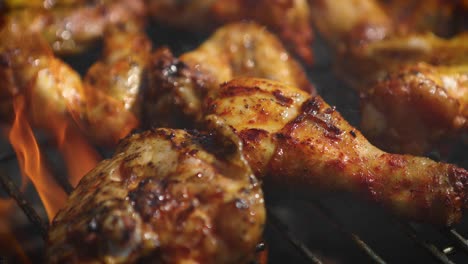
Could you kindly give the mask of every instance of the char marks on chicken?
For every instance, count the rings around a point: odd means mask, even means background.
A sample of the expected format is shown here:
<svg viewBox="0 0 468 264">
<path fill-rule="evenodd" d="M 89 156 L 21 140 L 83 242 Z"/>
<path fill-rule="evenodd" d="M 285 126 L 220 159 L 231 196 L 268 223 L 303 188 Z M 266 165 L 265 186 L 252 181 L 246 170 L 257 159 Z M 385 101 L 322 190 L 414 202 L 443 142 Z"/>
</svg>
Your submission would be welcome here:
<svg viewBox="0 0 468 264">
<path fill-rule="evenodd" d="M 247 263 L 253 259 L 256 245 L 260 242 L 265 220 L 264 202 L 260 183 L 252 173 L 241 153 L 241 143 L 227 127 L 221 127 L 211 134 L 189 133 L 181 130 L 157 129 L 130 136 L 121 143 L 113 157 L 102 162 L 83 178 L 68 200 L 65 208 L 58 213 L 53 222 L 49 232 L 47 259 L 49 263 L 132 263 L 149 261 L 155 263 Z"/>
</svg>

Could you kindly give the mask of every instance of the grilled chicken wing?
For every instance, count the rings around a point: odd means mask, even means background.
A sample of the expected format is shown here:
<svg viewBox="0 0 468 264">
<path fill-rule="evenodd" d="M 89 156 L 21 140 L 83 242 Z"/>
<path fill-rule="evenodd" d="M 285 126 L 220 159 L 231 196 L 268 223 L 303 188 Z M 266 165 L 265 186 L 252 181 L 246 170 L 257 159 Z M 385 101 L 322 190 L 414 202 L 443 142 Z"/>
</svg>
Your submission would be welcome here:
<svg viewBox="0 0 468 264">
<path fill-rule="evenodd" d="M 340 75 L 344 76 L 357 90 L 362 91 L 368 90 L 372 84 L 379 80 L 385 79 L 388 75 L 408 66 L 414 66 L 421 62 L 436 66 L 464 66 L 468 60 L 468 34 L 460 34 L 455 37 L 449 39 L 445 39 L 438 37 L 431 33 L 424 34 L 414 34 L 406 36 L 396 36 L 383 40 L 370 43 L 352 52 L 348 53 L 337 59 L 340 69 Z"/>
<path fill-rule="evenodd" d="M 397 152 L 412 153 L 424 153 L 438 145 L 452 145 L 450 141 L 456 140 L 459 135 L 468 131 L 468 66 L 434 66 L 424 63 L 419 63 L 415 65 L 405 67 L 388 75 L 388 77 L 378 82 L 369 90 L 362 93 L 362 110 L 361 126 L 371 141 L 377 143 L 384 148 Z M 443 150 L 443 146 L 437 147 Z"/>
<path fill-rule="evenodd" d="M 151 50 L 151 42 L 141 30 L 132 23 L 127 22 L 109 28 L 106 32 L 103 58 L 92 66 L 87 73 L 83 82 L 78 74 L 65 63 L 54 56 L 52 50 L 40 35 L 19 35 L 6 30 L 1 32 L 3 41 L 0 48 L 0 56 L 2 63 L 0 67 L 0 76 L 6 82 L 0 91 L 0 107 L 3 121 L 11 120 L 13 112 L 13 105 L 14 97 L 18 95 L 24 95 L 27 100 L 29 116 L 34 125 L 53 131 L 54 127 L 49 127 L 54 119 L 71 123 L 75 121 L 80 128 L 98 144 L 107 145 L 115 144 L 138 125 L 138 117 L 140 109 L 137 100 L 144 81 L 144 72 Z"/>
<path fill-rule="evenodd" d="M 307 0 L 287 0 L 283 1 L 271 0 L 262 0 L 258 1 L 246 0 L 233 0 L 229 1 L 217 0 L 183 1 L 169 0 L 148 0 L 150 13 L 156 20 L 186 29 L 191 30 L 206 30 L 213 29 L 217 26 L 227 23 L 245 20 L 253 20 L 261 24 L 265 25 L 270 29 L 278 33 L 285 42 L 303 59 L 307 62 L 312 62 L 311 41 L 312 43 L 312 29 L 310 23 L 310 19 L 309 8 Z"/>
<path fill-rule="evenodd" d="M 376 145 L 390 151 L 404 153 L 423 154 L 457 140 L 466 132 L 467 107 L 466 60 L 468 35 L 460 34 L 449 39 L 443 39 L 433 34 L 450 35 L 456 32 L 458 25 L 456 19 L 451 19 L 457 11 L 467 14 L 466 9 L 459 10 L 457 1 L 425 1 L 423 9 L 413 9 L 412 5 L 421 6 L 414 1 L 389 1 L 384 4 L 373 1 L 356 0 L 355 6 L 350 2 L 346 9 L 332 1 L 325 1 L 313 11 L 318 26 L 337 51 L 337 63 L 339 74 L 361 93 L 363 99 L 362 124 L 363 133 Z M 347 24 L 342 18 L 346 15 L 351 18 Z"/>
<path fill-rule="evenodd" d="M 68 200 L 66 207 L 56 215 L 49 232 L 47 259 L 48 263 L 246 263 L 254 257 L 255 246 L 260 241 L 265 220 L 265 211 L 261 187 L 240 152 L 241 144 L 228 128 L 221 125 L 215 134 L 188 133 L 181 130 L 159 129 L 132 136 L 123 141 L 113 158 L 104 161 L 83 178 Z"/>
<path fill-rule="evenodd" d="M 431 34 L 423 34 L 404 37 L 396 37 L 369 44 L 362 51 L 343 58 L 342 65 L 346 72 L 345 76 L 360 90 L 363 99 L 362 127 L 366 135 L 378 145 L 392 151 L 417 154 L 423 154 L 440 145 L 461 137 L 467 131 L 468 105 L 468 68 L 466 67 L 468 47 L 467 45 L 468 35 L 462 34 L 448 40 L 442 39 Z M 353 62 L 361 67 L 352 67 Z"/>
<path fill-rule="evenodd" d="M 85 111 L 84 100 L 84 91 L 81 81 L 80 76 L 64 62 L 54 56 L 52 51 L 46 42 L 39 35 L 19 34 L 12 33 L 5 29 L 0 32 L 0 39 L 2 39 L 0 46 L 0 75 L 3 82 L 0 92 L 0 105 L 3 120 L 11 120 L 13 115 L 13 103 L 15 96 L 22 95 L 27 99 L 28 113 L 31 120 L 34 125 L 48 128 L 52 120 L 63 120 L 71 115 L 78 115 Z"/>
<path fill-rule="evenodd" d="M 142 18 L 145 10 L 142 1 L 118 0 L 120 1 L 108 1 L 96 2 L 89 5 L 83 3 L 77 6 L 73 6 L 57 7 L 49 9 L 43 8 L 31 8 L 13 9 L 6 13 L 2 19 L 3 21 L 0 25 L 7 28 L 16 34 L 33 33 L 40 33 L 54 49 L 54 52 L 61 54 L 68 54 L 81 52 L 101 38 L 106 28 L 117 23 L 123 23 L 130 20 L 135 21 Z"/>
<path fill-rule="evenodd" d="M 156 52 L 152 60 L 153 69 L 149 76 L 149 83 L 159 87 L 158 89 L 146 89 L 144 96 L 144 123 L 160 126 L 169 126 L 188 127 L 193 121 L 201 119 L 202 98 L 211 90 L 217 89 L 219 84 L 230 80 L 235 77 L 242 76 L 254 76 L 277 80 L 299 87 L 315 94 L 314 88 L 309 82 L 305 73 L 301 67 L 286 51 L 276 37 L 260 26 L 254 23 L 234 23 L 218 29 L 208 40 L 195 50 L 182 55 L 179 59 L 173 57 L 167 49 Z"/>
<path fill-rule="evenodd" d="M 98 143 L 110 145 L 115 144 L 120 139 L 128 135 L 130 131 L 138 126 L 138 118 L 140 114 L 140 104 L 137 100 L 145 79 L 144 74 L 151 52 L 151 42 L 146 35 L 137 25 L 128 22 L 108 28 L 104 37 L 104 50 L 102 59 L 91 66 L 84 80 L 84 88 L 86 99 L 86 111 L 78 118 L 86 133 Z"/>
<path fill-rule="evenodd" d="M 207 120 L 219 119 L 231 126 L 244 143 L 244 154 L 256 174 L 261 177 L 271 177 L 291 185 L 312 187 L 333 191 L 346 191 L 360 194 L 389 208 L 395 213 L 412 219 L 445 225 L 451 225 L 459 220 L 467 198 L 468 172 L 452 165 L 440 163 L 424 158 L 386 153 L 373 146 L 354 128 L 347 123 L 336 111 L 317 96 L 312 96 L 298 88 L 273 81 L 251 78 L 239 78 L 222 85 L 217 89 L 213 88 L 205 95 L 196 91 L 199 87 L 196 79 L 184 78 L 179 80 L 193 85 L 184 85 L 185 89 L 191 89 L 195 97 L 173 98 L 173 105 L 179 105 L 181 100 L 188 100 L 184 105 L 189 105 L 193 100 L 205 102 L 199 114 Z M 186 69 L 180 67 L 174 72 L 152 88 L 167 90 L 176 76 L 187 76 Z M 163 68 L 157 62 L 153 72 L 166 72 L 173 67 L 170 63 Z M 160 98 L 165 104 L 169 103 L 167 98 Z M 206 127 L 203 122 L 199 122 L 199 126 Z M 171 88 L 177 90 L 177 85 Z"/>
</svg>

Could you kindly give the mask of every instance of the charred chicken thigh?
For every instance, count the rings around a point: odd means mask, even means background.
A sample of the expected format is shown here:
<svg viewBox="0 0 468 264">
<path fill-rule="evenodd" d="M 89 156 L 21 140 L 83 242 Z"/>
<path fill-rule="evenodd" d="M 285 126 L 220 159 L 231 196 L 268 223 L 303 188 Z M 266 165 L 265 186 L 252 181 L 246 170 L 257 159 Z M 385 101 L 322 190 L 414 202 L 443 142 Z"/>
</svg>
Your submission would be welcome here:
<svg viewBox="0 0 468 264">
<path fill-rule="evenodd" d="M 189 133 L 181 130 L 158 129 L 131 136 L 123 141 L 111 159 L 103 161 L 83 178 L 68 200 L 65 208 L 56 215 L 49 232 L 47 259 L 48 263 L 248 263 L 253 260 L 256 245 L 260 242 L 265 221 L 265 212 L 261 185 L 254 176 L 240 151 L 242 147 L 240 141 L 228 128 L 217 122 L 218 130 L 210 134 Z"/>
<path fill-rule="evenodd" d="M 148 0 L 149 11 L 152 17 L 163 23 L 179 27 L 188 30 L 211 30 L 220 25 L 245 20 L 252 20 L 266 26 L 271 30 L 277 33 L 285 43 L 303 59 L 307 62 L 312 62 L 312 52 L 311 48 L 312 40 L 312 28 L 310 22 L 309 6 L 306 0 L 285 0 L 281 1 L 273 0 L 229 0 L 231 1 L 217 0 L 181 1 L 173 0 Z"/>
</svg>

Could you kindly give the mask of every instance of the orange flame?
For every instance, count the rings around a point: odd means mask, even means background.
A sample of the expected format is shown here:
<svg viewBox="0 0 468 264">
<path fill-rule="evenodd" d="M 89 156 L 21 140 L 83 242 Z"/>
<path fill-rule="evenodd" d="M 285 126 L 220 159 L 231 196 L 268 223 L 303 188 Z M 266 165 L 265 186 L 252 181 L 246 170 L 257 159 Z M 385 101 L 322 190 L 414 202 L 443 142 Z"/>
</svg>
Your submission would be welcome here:
<svg viewBox="0 0 468 264">
<path fill-rule="evenodd" d="M 74 188 L 76 186 L 83 176 L 96 166 L 101 157 L 92 146 L 90 146 L 77 127 L 70 124 L 70 122 L 65 121 L 63 122 L 54 122 L 55 126 L 54 131 L 59 149 L 63 156 L 68 170 L 68 177 L 69 181 Z"/>
<path fill-rule="evenodd" d="M 31 180 L 37 191 L 45 208 L 50 221 L 51 221 L 59 209 L 64 206 L 67 196 L 63 189 L 62 189 L 51 175 L 44 165 L 42 160 L 40 150 L 30 125 L 26 116 L 25 99 L 22 95 L 15 97 L 13 102 L 15 114 L 15 119 L 9 134 L 9 139 L 17 155 L 18 160 L 23 177 L 26 176 Z"/>
</svg>

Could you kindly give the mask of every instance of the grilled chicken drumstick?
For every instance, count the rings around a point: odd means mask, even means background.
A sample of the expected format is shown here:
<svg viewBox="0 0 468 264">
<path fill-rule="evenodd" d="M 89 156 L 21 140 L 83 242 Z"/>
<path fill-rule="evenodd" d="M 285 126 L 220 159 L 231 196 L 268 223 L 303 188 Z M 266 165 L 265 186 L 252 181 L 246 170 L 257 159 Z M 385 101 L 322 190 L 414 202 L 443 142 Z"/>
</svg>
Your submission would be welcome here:
<svg viewBox="0 0 468 264">
<path fill-rule="evenodd" d="M 240 78 L 219 86 L 202 81 L 204 74 L 189 67 L 180 60 L 171 59 L 164 52 L 159 59 L 154 59 L 151 73 L 159 83 L 154 82 L 154 94 L 166 95 L 171 88 L 176 92 L 180 87 L 174 84 L 183 83 L 187 94 L 194 95 L 189 97 L 172 96 L 172 104 L 185 106 L 202 105 L 198 113 L 188 112 L 191 116 L 201 117 L 188 119 L 189 123 L 195 121 L 201 127 L 207 127 L 202 120 L 220 119 L 231 126 L 244 143 L 244 154 L 255 173 L 261 177 L 272 177 L 282 182 L 297 186 L 305 186 L 333 191 L 346 191 L 360 194 L 385 206 L 397 214 L 413 219 L 443 225 L 450 225 L 459 221 L 467 198 L 468 172 L 453 165 L 438 163 L 426 158 L 386 153 L 371 145 L 356 129 L 351 126 L 331 107 L 321 99 L 293 86 L 263 79 L 247 78 Z M 169 97 L 163 96 L 152 105 L 171 104 Z M 159 121 L 167 123 L 163 116 L 154 115 L 152 120 L 157 126 Z M 205 71 L 206 75 L 217 74 L 222 75 L 222 71 L 215 72 Z"/>
<path fill-rule="evenodd" d="M 231 1 L 217 0 L 181 1 L 173 0 L 148 0 L 149 11 L 153 18 L 160 22 L 175 26 L 188 30 L 211 30 L 223 24 L 245 20 L 252 20 L 264 25 L 279 35 L 283 41 L 289 45 L 298 55 L 308 63 L 312 63 L 312 52 L 311 48 L 312 40 L 312 28 L 310 22 L 309 6 L 306 0 L 285 0 L 281 1 L 273 0 L 229 0 Z"/>
<path fill-rule="evenodd" d="M 247 77 L 252 76 L 282 81 L 315 94 L 315 90 L 308 80 L 304 71 L 301 67 L 287 52 L 277 38 L 262 27 L 255 23 L 234 23 L 222 27 L 218 30 L 196 50 L 184 54 L 178 59 L 174 58 L 170 51 L 162 48 L 153 55 L 154 68 L 149 75 L 150 86 L 158 86 L 160 89 L 146 89 L 143 96 L 143 119 L 145 124 L 151 124 L 154 120 L 158 120 L 158 126 L 186 127 L 191 125 L 186 121 L 202 120 L 202 102 L 198 99 L 203 97 L 209 91 L 209 87 L 217 87 L 220 83 L 228 81 L 236 77 L 242 76 Z"/>
<path fill-rule="evenodd" d="M 318 96 L 311 96 L 297 88 L 272 81 L 242 78 L 234 80 L 223 85 L 206 99 L 205 115 L 216 115 L 233 128 L 244 143 L 244 155 L 258 176 L 269 176 L 286 183 L 323 189 L 331 191 L 346 191 L 360 194 L 390 209 L 396 214 L 420 221 L 450 226 L 461 218 L 462 210 L 468 203 L 468 171 L 449 164 L 438 163 L 426 158 L 386 153 L 370 144 L 360 132 L 346 122 L 336 110 L 328 105 Z"/>
<path fill-rule="evenodd" d="M 220 126 L 215 134 L 188 133 L 181 130 L 159 129 L 132 136 L 124 140 L 112 158 L 102 162 L 83 178 L 71 195 L 64 209 L 55 217 L 49 232 L 47 255 L 47 263 L 236 263 L 248 263 L 253 260 L 256 245 L 260 242 L 265 221 L 264 202 L 260 184 L 253 175 L 240 150 L 242 146 L 237 137 L 226 127 Z"/>
</svg>

